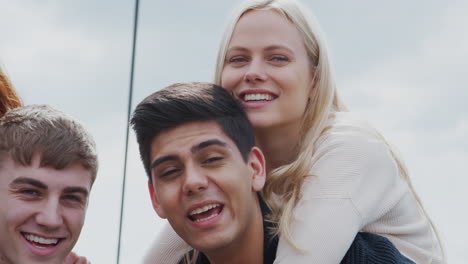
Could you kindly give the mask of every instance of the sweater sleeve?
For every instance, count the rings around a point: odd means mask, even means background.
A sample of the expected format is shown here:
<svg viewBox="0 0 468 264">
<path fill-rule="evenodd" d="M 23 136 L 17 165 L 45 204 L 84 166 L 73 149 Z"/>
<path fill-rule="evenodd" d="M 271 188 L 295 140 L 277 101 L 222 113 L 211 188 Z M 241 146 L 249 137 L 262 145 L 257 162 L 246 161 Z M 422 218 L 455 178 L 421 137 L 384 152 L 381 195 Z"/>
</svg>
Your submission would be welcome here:
<svg viewBox="0 0 468 264">
<path fill-rule="evenodd" d="M 163 228 L 161 232 L 153 243 L 151 247 L 144 257 L 144 264 L 177 264 L 184 254 L 188 252 L 192 248 L 184 242 L 177 234 L 167 222 Z"/>
<path fill-rule="evenodd" d="M 295 209 L 293 222 L 291 224 L 291 237 L 296 249 L 281 236 L 277 253 L 276 264 L 297 263 L 306 263 L 335 264 L 340 262 L 348 250 L 358 232 L 368 223 L 374 221 L 383 215 L 395 205 L 403 194 L 396 186 L 400 184 L 401 179 L 395 162 L 386 143 L 374 134 L 362 129 L 341 129 L 333 128 L 318 141 L 312 161 L 311 176 L 304 181 L 302 188 L 302 197 Z"/>
</svg>

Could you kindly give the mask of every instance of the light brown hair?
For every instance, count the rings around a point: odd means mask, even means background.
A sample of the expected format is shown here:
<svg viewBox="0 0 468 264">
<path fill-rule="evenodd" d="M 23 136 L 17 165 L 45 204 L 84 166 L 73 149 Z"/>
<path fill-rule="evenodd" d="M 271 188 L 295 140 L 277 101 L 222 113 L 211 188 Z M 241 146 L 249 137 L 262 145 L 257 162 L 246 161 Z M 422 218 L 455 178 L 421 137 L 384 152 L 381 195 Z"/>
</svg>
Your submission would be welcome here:
<svg viewBox="0 0 468 264">
<path fill-rule="evenodd" d="M 78 163 L 91 172 L 93 183 L 97 173 L 98 163 L 95 143 L 92 137 L 80 123 L 62 112 L 45 105 L 30 105 L 28 106 L 18 107 L 8 111 L 3 117 L 0 117 L 0 165 L 5 158 L 9 157 L 16 163 L 23 166 L 30 166 L 32 159 L 35 154 L 40 154 L 40 167 L 51 167 L 59 170 Z"/>
</svg>

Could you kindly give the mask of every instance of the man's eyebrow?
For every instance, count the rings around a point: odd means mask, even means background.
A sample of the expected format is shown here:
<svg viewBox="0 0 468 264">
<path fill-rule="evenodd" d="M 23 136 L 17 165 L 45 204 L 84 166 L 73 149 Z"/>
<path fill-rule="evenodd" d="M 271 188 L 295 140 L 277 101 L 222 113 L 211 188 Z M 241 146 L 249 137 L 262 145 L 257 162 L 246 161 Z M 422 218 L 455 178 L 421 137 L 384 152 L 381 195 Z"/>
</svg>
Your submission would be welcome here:
<svg viewBox="0 0 468 264">
<path fill-rule="evenodd" d="M 210 146 L 215 145 L 223 146 L 224 147 L 228 145 L 224 142 L 218 139 L 211 139 L 202 142 L 192 147 L 190 150 L 193 153 Z M 150 166 L 150 169 L 152 169 L 164 162 L 169 161 L 176 160 L 179 158 L 175 155 L 166 155 L 168 156 L 163 156 L 153 161 Z"/>
<path fill-rule="evenodd" d="M 17 185 L 25 184 L 32 185 L 38 188 L 40 188 L 46 190 L 48 189 L 47 185 L 46 185 L 40 181 L 38 181 L 38 180 L 26 177 L 20 177 L 16 179 L 10 183 L 10 187 Z"/>
<path fill-rule="evenodd" d="M 80 193 L 84 195 L 86 197 L 88 197 L 89 193 L 87 189 L 82 187 L 77 187 L 74 186 L 70 187 L 66 187 L 63 191 L 63 193 L 67 194 L 74 193 Z"/>
<path fill-rule="evenodd" d="M 192 147 L 191 150 L 192 153 L 199 151 L 204 148 L 214 145 L 218 145 L 224 147 L 228 146 L 226 145 L 228 144 L 218 139 L 210 139 L 205 141 L 204 141 L 200 143 L 199 144 Z"/>
<path fill-rule="evenodd" d="M 168 156 L 163 156 L 159 158 L 158 158 L 151 163 L 150 169 L 152 169 L 159 165 L 160 164 L 164 162 L 173 160 L 177 160 L 177 156 L 173 155 L 166 155 Z"/>
</svg>

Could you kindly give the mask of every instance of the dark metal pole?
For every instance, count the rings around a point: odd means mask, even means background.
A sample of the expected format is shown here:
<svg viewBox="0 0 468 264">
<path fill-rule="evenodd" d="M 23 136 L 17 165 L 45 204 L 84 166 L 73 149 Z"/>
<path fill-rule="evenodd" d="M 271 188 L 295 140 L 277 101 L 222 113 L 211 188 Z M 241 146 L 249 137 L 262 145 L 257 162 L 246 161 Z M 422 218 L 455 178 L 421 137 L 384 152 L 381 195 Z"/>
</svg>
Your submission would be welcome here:
<svg viewBox="0 0 468 264">
<path fill-rule="evenodd" d="M 135 58 L 137 37 L 138 21 L 139 13 L 139 0 L 135 0 L 134 17 L 133 37 L 132 48 L 131 66 L 129 88 L 127 120 L 126 133 L 125 144 L 124 163 L 123 172 L 121 204 L 120 213 L 120 217 L 118 237 L 117 258 L 117 264 L 121 263 L 120 262 L 121 242 L 123 219 L 124 205 L 125 197 L 126 175 L 127 169 L 128 151 L 129 139 L 130 125 L 129 125 L 131 113 L 132 105 L 133 90 L 134 78 Z"/>
</svg>

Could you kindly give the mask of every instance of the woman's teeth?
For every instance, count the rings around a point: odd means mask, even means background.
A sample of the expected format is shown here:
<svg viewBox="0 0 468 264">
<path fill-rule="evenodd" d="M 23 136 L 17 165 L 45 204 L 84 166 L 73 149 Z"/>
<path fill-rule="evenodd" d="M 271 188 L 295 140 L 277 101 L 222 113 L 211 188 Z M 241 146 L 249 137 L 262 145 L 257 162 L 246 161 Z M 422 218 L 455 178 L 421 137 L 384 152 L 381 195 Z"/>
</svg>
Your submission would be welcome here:
<svg viewBox="0 0 468 264">
<path fill-rule="evenodd" d="M 244 97 L 244 101 L 248 102 L 251 101 L 269 101 L 273 99 L 273 96 L 269 94 L 246 94 Z"/>
</svg>

